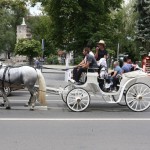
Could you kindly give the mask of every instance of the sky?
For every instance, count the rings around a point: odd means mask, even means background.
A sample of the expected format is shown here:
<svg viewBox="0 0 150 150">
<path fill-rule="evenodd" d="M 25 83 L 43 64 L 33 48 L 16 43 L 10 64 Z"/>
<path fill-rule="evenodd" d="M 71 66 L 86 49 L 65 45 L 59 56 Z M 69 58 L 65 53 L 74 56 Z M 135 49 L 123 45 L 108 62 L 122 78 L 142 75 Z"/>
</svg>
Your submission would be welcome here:
<svg viewBox="0 0 150 150">
<path fill-rule="evenodd" d="M 32 7 L 28 6 L 30 13 L 30 14 L 35 16 L 38 15 L 42 14 L 41 7 L 41 3 L 38 2 L 34 7 Z"/>
</svg>

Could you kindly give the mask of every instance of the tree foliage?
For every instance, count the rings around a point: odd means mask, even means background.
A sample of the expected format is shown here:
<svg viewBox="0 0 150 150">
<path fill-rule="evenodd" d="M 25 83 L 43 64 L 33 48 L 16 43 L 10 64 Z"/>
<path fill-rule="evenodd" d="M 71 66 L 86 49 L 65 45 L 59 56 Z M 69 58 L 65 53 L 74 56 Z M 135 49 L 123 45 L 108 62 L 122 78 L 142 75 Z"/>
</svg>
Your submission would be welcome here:
<svg viewBox="0 0 150 150">
<path fill-rule="evenodd" d="M 27 12 L 27 10 L 25 6 L 25 1 L 19 0 L 0 0 L 0 23 L 1 21 L 0 28 L 0 41 L 1 39 L 0 46 L 0 51 L 5 51 L 9 53 L 12 51 L 13 51 L 15 43 L 16 43 L 16 27 L 19 23 L 20 25 L 20 21 L 22 18 Z"/>
<path fill-rule="evenodd" d="M 150 0 L 137 0 L 137 9 L 139 16 L 137 26 L 137 40 L 140 41 L 141 49 L 146 52 L 146 55 L 150 50 Z"/>
<path fill-rule="evenodd" d="M 15 54 L 18 55 L 16 54 L 20 55 L 24 55 L 28 57 L 29 59 L 30 65 L 31 63 L 33 58 L 41 55 L 42 51 L 41 53 L 41 45 L 39 41 L 33 39 L 29 40 L 31 39 L 22 39 L 20 40 L 19 40 L 15 47 Z"/>
<path fill-rule="evenodd" d="M 28 25 L 31 30 L 32 35 L 33 39 L 40 41 L 42 41 L 43 38 L 44 40 L 44 53 L 45 55 L 49 55 L 50 53 L 54 53 L 54 49 L 53 44 L 51 37 L 51 30 L 52 32 L 51 24 L 51 20 L 49 16 L 45 15 L 43 16 L 32 16 L 28 17 L 27 22 Z"/>
<path fill-rule="evenodd" d="M 96 42 L 97 42 L 101 39 L 103 39 L 107 41 L 109 34 L 108 35 L 109 29 L 109 25 L 110 21 L 109 15 L 111 11 L 109 10 L 113 10 L 122 6 L 121 5 L 122 0 L 73 0 L 75 1 L 69 0 L 65 0 L 61 1 L 57 0 L 41 0 L 43 6 L 44 6 L 45 10 L 50 17 L 52 23 L 50 27 L 51 27 L 51 41 L 53 44 L 55 48 L 60 48 L 68 50 L 73 50 L 76 52 L 81 51 L 84 46 L 88 45 L 92 46 L 96 46 Z M 34 2 L 37 0 L 33 0 Z M 106 33 L 104 32 L 107 31 Z"/>
</svg>

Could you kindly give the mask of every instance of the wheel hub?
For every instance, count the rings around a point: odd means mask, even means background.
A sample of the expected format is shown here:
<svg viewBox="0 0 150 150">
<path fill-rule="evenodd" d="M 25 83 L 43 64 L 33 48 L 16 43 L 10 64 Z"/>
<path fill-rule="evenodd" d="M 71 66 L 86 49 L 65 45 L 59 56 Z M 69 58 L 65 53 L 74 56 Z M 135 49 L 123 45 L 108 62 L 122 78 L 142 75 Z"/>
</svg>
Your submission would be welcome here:
<svg viewBox="0 0 150 150">
<path fill-rule="evenodd" d="M 76 98 L 77 103 L 80 103 L 81 102 L 81 98 L 79 97 Z"/>
<path fill-rule="evenodd" d="M 138 100 L 143 100 L 143 99 L 142 95 L 137 95 L 136 98 Z"/>
</svg>

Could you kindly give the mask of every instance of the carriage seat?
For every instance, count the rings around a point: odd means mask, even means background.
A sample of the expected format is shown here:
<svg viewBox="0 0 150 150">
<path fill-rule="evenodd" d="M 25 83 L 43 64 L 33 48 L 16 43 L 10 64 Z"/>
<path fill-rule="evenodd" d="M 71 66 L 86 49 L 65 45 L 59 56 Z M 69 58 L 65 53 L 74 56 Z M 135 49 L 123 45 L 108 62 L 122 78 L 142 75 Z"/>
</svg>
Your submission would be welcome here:
<svg viewBox="0 0 150 150">
<path fill-rule="evenodd" d="M 140 70 L 135 70 L 137 71 L 134 71 L 122 74 L 122 77 L 133 78 L 140 77 L 141 76 L 145 76 L 146 74 L 146 73 Z"/>
</svg>

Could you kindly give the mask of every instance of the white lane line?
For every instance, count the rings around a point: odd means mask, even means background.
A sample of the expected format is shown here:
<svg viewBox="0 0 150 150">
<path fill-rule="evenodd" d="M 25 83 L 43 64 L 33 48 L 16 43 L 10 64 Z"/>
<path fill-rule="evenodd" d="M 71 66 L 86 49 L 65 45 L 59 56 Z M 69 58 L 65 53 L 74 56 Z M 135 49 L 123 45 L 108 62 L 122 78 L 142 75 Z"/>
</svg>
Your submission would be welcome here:
<svg viewBox="0 0 150 150">
<path fill-rule="evenodd" d="M 0 118 L 0 121 L 150 121 L 150 118 Z"/>
<path fill-rule="evenodd" d="M 19 100 L 9 99 L 11 104 L 11 102 L 17 102 L 19 103 L 22 102 L 27 102 L 29 100 L 23 100 L 25 99 L 21 100 L 23 99 Z M 63 100 L 47 100 L 45 101 L 52 102 L 63 102 Z"/>
</svg>

